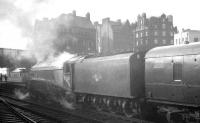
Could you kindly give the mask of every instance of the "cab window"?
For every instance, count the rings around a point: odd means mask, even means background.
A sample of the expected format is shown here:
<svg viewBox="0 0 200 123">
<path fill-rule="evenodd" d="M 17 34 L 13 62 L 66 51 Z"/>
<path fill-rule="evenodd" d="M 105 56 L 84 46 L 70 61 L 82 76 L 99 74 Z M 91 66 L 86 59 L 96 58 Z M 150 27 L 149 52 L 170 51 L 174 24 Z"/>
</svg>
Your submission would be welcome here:
<svg viewBox="0 0 200 123">
<path fill-rule="evenodd" d="M 65 66 L 65 73 L 69 73 L 70 71 L 70 66 L 71 65 L 67 64 Z"/>
</svg>

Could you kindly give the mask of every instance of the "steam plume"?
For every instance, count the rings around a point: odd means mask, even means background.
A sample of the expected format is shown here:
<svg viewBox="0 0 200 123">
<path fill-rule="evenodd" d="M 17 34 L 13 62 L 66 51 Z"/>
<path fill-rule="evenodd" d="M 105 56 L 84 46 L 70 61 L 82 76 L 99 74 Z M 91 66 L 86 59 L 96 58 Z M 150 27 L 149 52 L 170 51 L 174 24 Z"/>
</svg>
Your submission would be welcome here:
<svg viewBox="0 0 200 123">
<path fill-rule="evenodd" d="M 22 100 L 27 98 L 28 96 L 29 98 L 29 93 L 27 92 L 25 93 L 19 89 L 15 89 L 14 93 L 17 98 Z"/>
</svg>

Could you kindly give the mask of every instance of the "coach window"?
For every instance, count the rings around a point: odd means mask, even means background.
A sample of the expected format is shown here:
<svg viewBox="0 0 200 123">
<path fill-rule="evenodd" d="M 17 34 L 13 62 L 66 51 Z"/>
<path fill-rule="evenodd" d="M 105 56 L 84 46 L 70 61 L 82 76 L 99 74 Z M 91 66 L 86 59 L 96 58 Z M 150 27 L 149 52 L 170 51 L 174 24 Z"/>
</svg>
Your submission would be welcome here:
<svg viewBox="0 0 200 123">
<path fill-rule="evenodd" d="M 182 64 L 177 62 L 178 63 L 174 63 L 173 66 L 173 80 L 176 81 L 181 81 L 182 79 Z"/>
</svg>

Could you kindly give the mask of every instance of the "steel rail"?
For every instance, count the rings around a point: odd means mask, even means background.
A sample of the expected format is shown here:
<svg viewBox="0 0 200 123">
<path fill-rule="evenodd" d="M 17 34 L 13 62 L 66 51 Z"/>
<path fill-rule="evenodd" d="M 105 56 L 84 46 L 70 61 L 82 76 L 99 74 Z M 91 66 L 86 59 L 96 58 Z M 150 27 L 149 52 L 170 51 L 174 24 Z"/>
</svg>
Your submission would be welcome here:
<svg viewBox="0 0 200 123">
<path fill-rule="evenodd" d="M 0 100 L 11 112 L 15 114 L 23 120 L 28 123 L 38 123 L 32 119 L 31 119 L 28 117 L 24 115 L 16 110 L 5 100 L 1 98 L 0 99 Z"/>
</svg>

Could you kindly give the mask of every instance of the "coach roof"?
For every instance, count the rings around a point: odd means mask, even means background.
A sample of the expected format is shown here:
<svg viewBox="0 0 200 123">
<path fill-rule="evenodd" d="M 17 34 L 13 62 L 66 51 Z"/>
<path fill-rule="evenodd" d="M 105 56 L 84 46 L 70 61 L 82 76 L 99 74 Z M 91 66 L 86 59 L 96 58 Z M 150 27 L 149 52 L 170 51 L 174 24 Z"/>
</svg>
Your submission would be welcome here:
<svg viewBox="0 0 200 123">
<path fill-rule="evenodd" d="M 167 46 L 157 47 L 152 49 L 147 52 L 145 58 L 158 57 L 176 56 L 185 55 L 200 54 L 200 43 L 198 42 L 194 43 L 188 44 L 179 45 L 175 45 Z"/>
<path fill-rule="evenodd" d="M 131 52 L 127 53 L 126 53 L 111 55 L 107 56 L 93 57 L 84 59 L 83 63 L 84 62 L 91 62 L 102 61 L 106 61 L 119 60 L 126 59 L 130 59 L 130 57 L 134 54 Z"/>
</svg>

